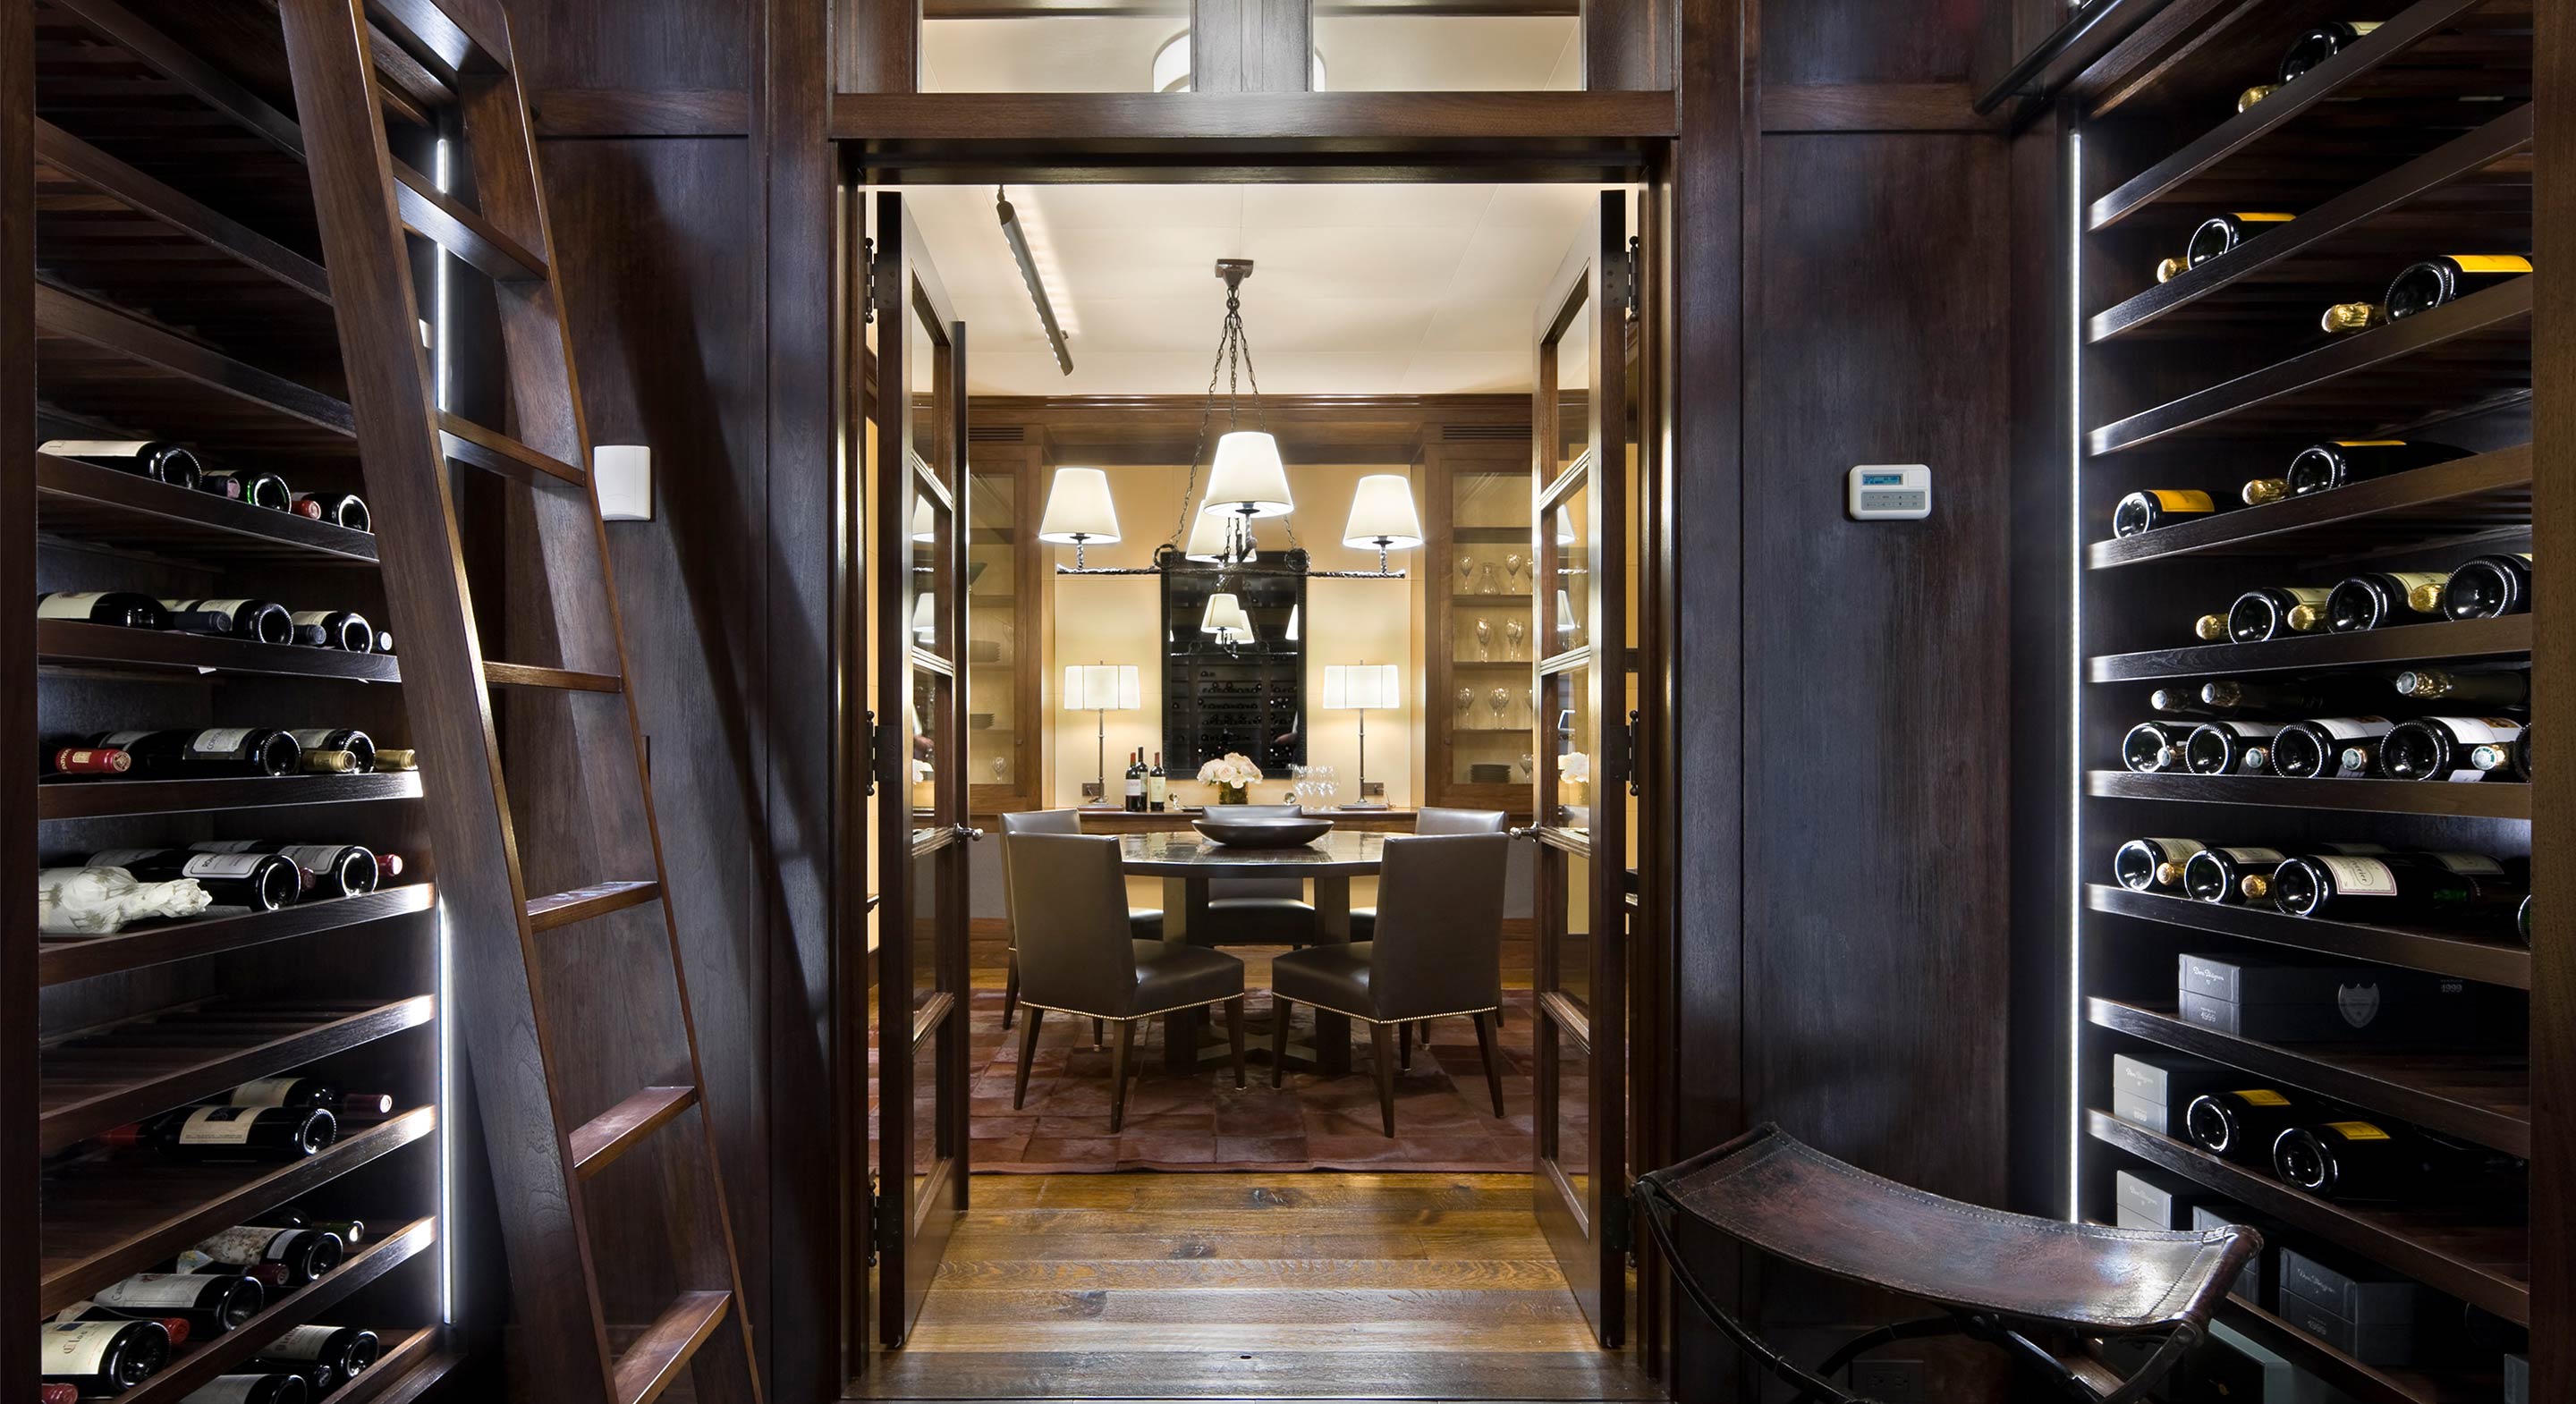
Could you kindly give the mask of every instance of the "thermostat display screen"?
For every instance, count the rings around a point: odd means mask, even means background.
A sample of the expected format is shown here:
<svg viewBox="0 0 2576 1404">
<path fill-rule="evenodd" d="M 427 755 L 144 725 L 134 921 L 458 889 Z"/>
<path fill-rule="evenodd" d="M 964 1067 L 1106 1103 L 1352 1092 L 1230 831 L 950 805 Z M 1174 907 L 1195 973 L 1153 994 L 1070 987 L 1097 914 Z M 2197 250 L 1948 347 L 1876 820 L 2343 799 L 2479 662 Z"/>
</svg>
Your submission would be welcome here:
<svg viewBox="0 0 2576 1404">
<path fill-rule="evenodd" d="M 1860 480 L 1863 487 L 1897 487 L 1905 485 L 1903 475 L 1895 473 L 1886 473 L 1864 472 Z"/>
<path fill-rule="evenodd" d="M 1853 521 L 1919 520 L 1929 516 L 1931 503 L 1931 479 L 1928 465 L 1877 464 L 1853 466 L 1847 474 L 1847 513 Z"/>
</svg>

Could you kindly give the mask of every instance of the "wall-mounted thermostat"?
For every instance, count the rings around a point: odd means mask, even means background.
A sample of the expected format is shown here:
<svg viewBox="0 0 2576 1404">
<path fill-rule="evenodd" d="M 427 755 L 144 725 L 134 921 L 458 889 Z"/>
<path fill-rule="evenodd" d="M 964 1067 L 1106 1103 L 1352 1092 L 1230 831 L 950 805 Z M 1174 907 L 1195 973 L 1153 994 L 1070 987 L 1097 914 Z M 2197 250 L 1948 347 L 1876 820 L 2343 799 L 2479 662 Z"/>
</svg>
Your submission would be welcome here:
<svg viewBox="0 0 2576 1404">
<path fill-rule="evenodd" d="M 1930 470 L 1926 464 L 1904 465 L 1859 465 L 1848 470 L 1847 513 L 1855 521 L 1923 519 L 1929 516 L 1931 496 Z"/>
</svg>

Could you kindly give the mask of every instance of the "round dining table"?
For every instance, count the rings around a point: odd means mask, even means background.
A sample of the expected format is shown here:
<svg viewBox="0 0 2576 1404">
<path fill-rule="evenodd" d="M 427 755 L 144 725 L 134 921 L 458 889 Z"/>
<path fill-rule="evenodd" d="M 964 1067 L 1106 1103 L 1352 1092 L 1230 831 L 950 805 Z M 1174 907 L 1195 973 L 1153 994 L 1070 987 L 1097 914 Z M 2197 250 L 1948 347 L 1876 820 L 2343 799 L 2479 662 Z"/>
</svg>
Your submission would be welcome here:
<svg viewBox="0 0 2576 1404">
<path fill-rule="evenodd" d="M 1209 881 L 1229 878 L 1299 879 L 1311 883 L 1320 942 L 1348 942 L 1351 934 L 1351 878 L 1377 875 L 1383 862 L 1384 833 L 1336 829 L 1305 845 L 1282 848 L 1255 848 L 1218 844 L 1191 831 L 1162 831 L 1121 835 L 1122 866 L 1128 874 L 1163 879 L 1164 939 L 1213 946 L 1227 942 L 1227 934 L 1209 913 Z M 1186 1075 L 1200 1068 L 1205 1009 L 1172 1014 L 1166 1033 L 1166 1071 Z M 1318 1071 L 1336 1075 L 1349 1072 L 1351 1053 L 1349 1018 L 1331 1011 L 1317 1009 L 1314 1051 Z"/>
</svg>

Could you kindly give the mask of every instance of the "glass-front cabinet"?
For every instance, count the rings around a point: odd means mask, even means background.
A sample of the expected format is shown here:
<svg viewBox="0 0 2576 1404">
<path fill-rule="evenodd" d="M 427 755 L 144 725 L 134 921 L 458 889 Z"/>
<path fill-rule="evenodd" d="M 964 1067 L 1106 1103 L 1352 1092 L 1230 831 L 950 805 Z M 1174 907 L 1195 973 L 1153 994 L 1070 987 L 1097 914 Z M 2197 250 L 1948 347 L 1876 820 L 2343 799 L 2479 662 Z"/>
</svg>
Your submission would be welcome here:
<svg viewBox="0 0 2576 1404">
<path fill-rule="evenodd" d="M 1427 699 L 1426 804 L 1527 812 L 1532 771 L 1538 763 L 1534 663 L 1546 644 L 1535 603 L 1532 522 L 1534 484 L 1528 440 L 1507 442 L 1428 442 L 1419 453 L 1426 511 L 1426 548 L 1421 560 L 1429 624 L 1425 652 Z"/>
<path fill-rule="evenodd" d="M 1047 575 L 1035 532 L 1045 473 L 1042 433 L 1035 427 L 1005 426 L 1016 438 L 1003 442 L 977 436 L 969 444 L 969 486 L 965 513 L 967 625 L 962 660 L 967 695 L 965 739 L 970 808 L 977 816 L 1043 808 L 1045 710 L 1042 689 L 1047 674 L 1044 627 Z"/>
</svg>

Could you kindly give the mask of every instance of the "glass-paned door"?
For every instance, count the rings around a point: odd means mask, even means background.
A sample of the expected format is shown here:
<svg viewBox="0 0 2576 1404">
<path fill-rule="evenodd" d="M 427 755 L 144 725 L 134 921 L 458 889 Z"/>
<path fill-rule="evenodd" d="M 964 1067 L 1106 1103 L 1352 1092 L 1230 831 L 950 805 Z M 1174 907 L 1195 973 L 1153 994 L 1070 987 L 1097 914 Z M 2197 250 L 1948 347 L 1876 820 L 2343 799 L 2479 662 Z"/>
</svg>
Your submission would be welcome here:
<svg viewBox="0 0 2576 1404">
<path fill-rule="evenodd" d="M 1625 1246 L 1611 1228 L 1625 1193 L 1625 911 L 1622 879 L 1627 848 L 1626 549 L 1627 438 L 1625 193 L 1608 190 L 1542 299 L 1535 329 L 1537 374 L 1532 430 L 1536 485 L 1529 542 L 1535 658 L 1530 746 L 1538 761 L 1530 782 L 1537 841 L 1535 1001 L 1536 1024 L 1534 1197 L 1538 1218 L 1572 1290 L 1605 1347 L 1621 1344 L 1626 1306 Z"/>
<path fill-rule="evenodd" d="M 879 1252 L 878 1330 L 886 1345 L 901 1345 L 920 1307 L 967 1194 L 967 843 L 979 835 L 967 825 L 969 729 L 963 663 L 974 651 L 966 613 L 971 522 L 967 513 L 965 333 L 900 195 L 876 197 L 874 270 L 877 431 L 868 518 L 877 618 L 876 845 L 881 888 L 874 1052 L 879 1155 L 874 1240 Z"/>
</svg>

